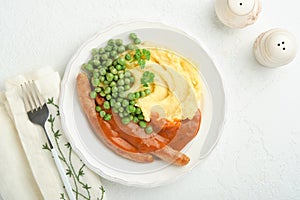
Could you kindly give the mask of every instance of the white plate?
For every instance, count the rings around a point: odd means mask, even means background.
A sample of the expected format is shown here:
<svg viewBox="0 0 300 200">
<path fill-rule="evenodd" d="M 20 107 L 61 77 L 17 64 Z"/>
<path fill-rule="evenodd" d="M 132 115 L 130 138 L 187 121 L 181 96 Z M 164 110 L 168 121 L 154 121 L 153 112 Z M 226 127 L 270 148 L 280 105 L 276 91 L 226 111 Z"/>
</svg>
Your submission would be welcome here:
<svg viewBox="0 0 300 200">
<path fill-rule="evenodd" d="M 225 99 L 224 90 L 221 78 L 214 63 L 207 53 L 197 41 L 181 31 L 164 25 L 159 23 L 143 22 L 134 22 L 115 26 L 97 34 L 81 46 L 70 61 L 66 69 L 65 73 L 61 86 L 60 110 L 63 128 L 71 144 L 80 157 L 90 168 L 103 177 L 109 180 L 128 185 L 140 187 L 153 187 L 168 183 L 185 174 L 198 164 L 202 159 L 206 157 L 216 144 L 219 138 L 223 124 L 225 112 Z M 199 132 L 195 139 L 186 146 L 183 150 L 191 159 L 189 164 L 184 167 L 178 167 L 170 165 L 165 162 L 160 160 L 156 160 L 152 163 L 143 164 L 130 161 L 115 154 L 98 140 L 81 110 L 75 87 L 76 76 L 80 72 L 82 63 L 87 62 L 90 57 L 90 52 L 92 48 L 104 46 L 109 39 L 114 38 L 122 38 L 127 44 L 128 40 L 128 34 L 135 31 L 142 41 L 148 41 L 177 52 L 193 61 L 199 68 L 200 74 L 204 83 L 204 94 L 205 102 L 202 111 L 202 120 Z"/>
</svg>

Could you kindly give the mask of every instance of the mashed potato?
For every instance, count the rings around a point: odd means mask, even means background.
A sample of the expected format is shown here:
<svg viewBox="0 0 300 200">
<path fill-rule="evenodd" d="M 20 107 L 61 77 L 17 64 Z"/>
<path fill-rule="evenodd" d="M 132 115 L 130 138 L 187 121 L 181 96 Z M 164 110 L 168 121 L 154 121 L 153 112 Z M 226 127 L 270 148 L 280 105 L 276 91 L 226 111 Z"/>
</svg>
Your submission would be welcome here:
<svg viewBox="0 0 300 200">
<path fill-rule="evenodd" d="M 134 91 L 138 91 L 143 89 L 140 83 L 140 79 L 145 71 L 152 71 L 155 75 L 154 82 L 149 87 L 151 90 L 151 94 L 143 98 L 137 99 L 137 104 L 142 110 L 146 121 L 150 120 L 151 111 L 159 113 L 159 117 L 169 119 L 169 120 L 180 119 L 180 120 L 193 118 L 202 100 L 202 92 L 201 81 L 199 73 L 194 65 L 185 58 L 171 51 L 152 47 L 149 49 L 151 53 L 151 58 L 144 69 L 140 69 L 140 67 L 136 67 L 131 70 L 136 80 L 131 90 Z"/>
</svg>

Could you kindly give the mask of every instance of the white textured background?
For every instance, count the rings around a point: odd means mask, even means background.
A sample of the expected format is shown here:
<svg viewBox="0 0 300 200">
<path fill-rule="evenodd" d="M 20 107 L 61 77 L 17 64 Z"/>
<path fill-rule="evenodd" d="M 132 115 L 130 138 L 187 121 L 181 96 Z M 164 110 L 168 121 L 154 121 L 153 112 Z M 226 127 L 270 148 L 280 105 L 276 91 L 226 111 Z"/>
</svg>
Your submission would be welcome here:
<svg viewBox="0 0 300 200">
<path fill-rule="evenodd" d="M 30 0 L 24 1 L 0 0 L 0 89 L 3 89 L 4 79 L 43 65 L 52 65 L 63 75 L 64 69 L 72 55 L 82 43 L 99 31 L 113 24 L 125 21 L 138 19 L 142 20 L 159 21 L 183 29 L 200 40 L 207 46 L 213 57 L 219 65 L 219 69 L 227 89 L 228 110 L 227 119 L 222 137 L 217 147 L 204 162 L 178 181 L 170 185 L 152 189 L 139 189 L 124 186 L 103 180 L 107 195 L 110 200 L 156 200 L 165 199 L 238 200 L 242 199 L 251 200 L 300 200 L 300 69 L 299 56 L 289 65 L 283 68 L 273 70 L 264 68 L 257 64 L 252 54 L 252 45 L 256 37 L 262 32 L 274 27 L 282 27 L 288 29 L 297 36 L 300 42 L 300 15 L 298 3 L 294 0 L 263 0 L 263 10 L 256 24 L 242 30 L 233 30 L 225 27 L 218 21 L 214 12 L 214 1 L 210 0 L 100 0 L 86 1 Z"/>
</svg>

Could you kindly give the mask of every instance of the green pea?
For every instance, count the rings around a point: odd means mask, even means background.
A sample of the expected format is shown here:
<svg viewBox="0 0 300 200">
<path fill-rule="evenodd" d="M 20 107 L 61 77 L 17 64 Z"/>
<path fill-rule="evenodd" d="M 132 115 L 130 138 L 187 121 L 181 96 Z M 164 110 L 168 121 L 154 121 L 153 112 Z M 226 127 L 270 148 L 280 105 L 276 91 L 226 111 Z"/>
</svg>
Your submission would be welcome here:
<svg viewBox="0 0 300 200">
<path fill-rule="evenodd" d="M 110 99 L 110 106 L 113 107 L 115 106 L 116 100 L 114 99 Z"/>
<path fill-rule="evenodd" d="M 119 79 L 117 82 L 117 84 L 122 86 L 123 84 L 124 86 L 124 79 Z"/>
<path fill-rule="evenodd" d="M 146 95 L 149 95 L 151 92 L 151 90 L 149 89 L 145 89 L 144 91 Z"/>
<path fill-rule="evenodd" d="M 106 80 L 105 80 L 102 82 L 106 85 L 110 84 L 110 82 Z"/>
<path fill-rule="evenodd" d="M 121 46 L 123 43 L 124 42 L 120 39 L 116 39 L 116 44 L 117 46 Z"/>
<path fill-rule="evenodd" d="M 135 40 L 137 37 L 138 36 L 134 33 L 130 33 L 129 36 L 131 39 Z"/>
<path fill-rule="evenodd" d="M 100 84 L 100 80 L 97 78 L 92 78 L 92 85 L 95 87 L 99 85 Z"/>
<path fill-rule="evenodd" d="M 118 55 L 117 55 L 110 57 L 114 60 L 116 60 L 118 57 Z"/>
<path fill-rule="evenodd" d="M 110 87 L 113 87 L 117 85 L 115 81 L 113 81 L 110 83 Z"/>
<path fill-rule="evenodd" d="M 107 94 L 110 94 L 111 92 L 111 87 L 107 86 L 104 91 L 106 95 Z"/>
<path fill-rule="evenodd" d="M 124 108 L 123 107 L 119 107 L 119 109 L 118 109 L 120 113 L 124 112 Z"/>
<path fill-rule="evenodd" d="M 134 49 L 134 45 L 130 44 L 129 43 L 126 47 L 127 50 L 133 50 Z"/>
<path fill-rule="evenodd" d="M 118 88 L 116 86 L 112 86 L 111 91 L 112 89 L 112 93 L 118 92 Z"/>
<path fill-rule="evenodd" d="M 105 52 L 104 48 L 99 48 L 99 52 L 98 50 L 99 54 L 101 54 L 105 53 Z"/>
<path fill-rule="evenodd" d="M 147 124 L 145 121 L 141 121 L 140 120 L 139 125 L 141 128 L 146 128 Z"/>
<path fill-rule="evenodd" d="M 102 111 L 101 110 L 101 107 L 100 106 L 96 106 L 95 110 L 98 112 Z"/>
<path fill-rule="evenodd" d="M 112 95 L 112 97 L 117 98 L 118 97 L 118 93 L 117 92 L 113 92 Z"/>
<path fill-rule="evenodd" d="M 130 83 L 134 83 L 135 81 L 135 79 L 132 75 L 130 78 L 129 76 L 130 82 Z"/>
<path fill-rule="evenodd" d="M 142 113 L 141 108 L 137 107 L 136 110 L 135 114 L 136 113 L 138 115 L 140 115 Z"/>
<path fill-rule="evenodd" d="M 95 92 L 99 93 L 100 91 L 101 93 L 101 88 L 100 87 L 96 87 L 95 90 Z"/>
<path fill-rule="evenodd" d="M 91 64 L 86 64 L 85 67 L 85 69 L 89 71 L 93 71 L 94 68 L 93 67 Z"/>
<path fill-rule="evenodd" d="M 121 118 L 123 119 L 121 120 L 124 125 L 126 125 L 130 123 L 130 117 L 123 117 L 125 118 Z"/>
<path fill-rule="evenodd" d="M 118 61 L 116 60 L 114 60 L 113 63 L 114 66 L 117 66 L 118 65 Z"/>
<path fill-rule="evenodd" d="M 103 82 L 105 80 L 105 76 L 100 76 L 99 78 L 100 82 Z"/>
<path fill-rule="evenodd" d="M 95 99 L 97 95 L 98 94 L 94 91 L 91 91 L 90 93 L 90 97 L 93 99 Z"/>
<path fill-rule="evenodd" d="M 129 78 L 125 78 L 124 81 L 125 84 L 130 84 L 130 79 Z"/>
<path fill-rule="evenodd" d="M 130 115 L 129 114 L 127 111 L 123 111 L 125 112 L 123 113 L 125 117 Z"/>
<path fill-rule="evenodd" d="M 110 107 L 110 103 L 107 101 L 106 100 L 103 104 L 103 108 L 105 109 L 109 109 Z"/>
<path fill-rule="evenodd" d="M 111 120 L 111 114 L 106 114 L 103 119 L 107 121 Z"/>
<path fill-rule="evenodd" d="M 99 70 L 100 75 L 104 76 L 106 73 L 106 69 L 102 68 Z"/>
<path fill-rule="evenodd" d="M 101 60 L 104 61 L 108 59 L 108 56 L 106 54 L 102 54 L 101 56 Z"/>
<path fill-rule="evenodd" d="M 131 113 L 135 113 L 136 109 L 133 105 L 128 105 L 126 108 L 127 112 Z"/>
<path fill-rule="evenodd" d="M 114 75 L 114 76 L 113 80 L 116 81 L 119 79 L 118 75 Z"/>
<path fill-rule="evenodd" d="M 119 78 L 119 79 L 123 79 L 124 77 L 124 73 L 122 72 L 118 74 Z"/>
<path fill-rule="evenodd" d="M 122 68 L 122 66 L 118 64 L 117 66 L 116 64 L 116 68 L 119 72 Z"/>
<path fill-rule="evenodd" d="M 116 44 L 113 48 L 113 51 L 117 51 L 118 47 Z"/>
<path fill-rule="evenodd" d="M 100 61 L 98 60 L 93 60 L 94 65 L 98 67 L 100 65 Z"/>
<path fill-rule="evenodd" d="M 121 106 L 121 102 L 116 102 L 114 106 L 116 108 L 120 108 Z"/>
<path fill-rule="evenodd" d="M 136 102 L 133 100 L 131 100 L 130 103 L 131 105 L 135 105 Z"/>
<path fill-rule="evenodd" d="M 141 114 L 139 115 L 138 116 L 139 121 L 140 120 L 144 120 L 144 116 Z"/>
<path fill-rule="evenodd" d="M 135 99 L 141 98 L 140 97 L 140 93 L 138 92 L 133 93 L 135 94 Z"/>
<path fill-rule="evenodd" d="M 114 58 L 117 54 L 117 51 L 113 50 L 110 52 L 110 57 Z"/>
<path fill-rule="evenodd" d="M 122 106 L 125 107 L 129 105 L 129 101 L 125 99 L 122 101 Z"/>
<path fill-rule="evenodd" d="M 88 65 L 89 64 L 93 65 L 93 59 L 92 59 L 88 61 Z"/>
<path fill-rule="evenodd" d="M 124 114 L 123 113 L 119 113 L 120 118 L 123 118 L 124 116 Z"/>
<path fill-rule="evenodd" d="M 118 72 L 116 68 L 113 68 L 110 70 L 112 74 L 116 75 Z"/>
<path fill-rule="evenodd" d="M 111 60 L 113 59 L 107 59 L 105 65 L 107 67 L 111 66 L 113 61 Z"/>
<path fill-rule="evenodd" d="M 106 80 L 110 81 L 110 83 L 113 79 L 114 75 L 111 73 L 107 73 L 106 76 Z"/>
<path fill-rule="evenodd" d="M 100 60 L 100 58 L 101 58 L 99 54 L 95 54 L 93 57 L 93 60 Z"/>
<path fill-rule="evenodd" d="M 129 61 L 130 59 L 131 61 L 132 57 L 131 55 L 127 53 L 125 56 L 125 59 Z"/>
<path fill-rule="evenodd" d="M 124 65 L 122 65 L 122 70 L 126 69 L 126 66 Z"/>
<path fill-rule="evenodd" d="M 99 72 L 94 72 L 93 74 L 93 78 L 99 78 L 100 75 Z"/>
<path fill-rule="evenodd" d="M 135 123 L 138 123 L 139 121 L 138 117 L 133 117 L 133 120 L 131 120 Z"/>
<path fill-rule="evenodd" d="M 107 44 L 113 46 L 115 45 L 115 40 L 113 39 L 109 39 L 111 40 L 108 40 Z"/>
<path fill-rule="evenodd" d="M 98 54 L 98 52 L 99 52 L 97 48 L 93 48 L 91 52 L 93 56 L 94 55 Z"/>
<path fill-rule="evenodd" d="M 100 116 L 103 117 L 107 114 L 106 113 L 103 109 L 101 112 L 100 110 Z"/>
<path fill-rule="evenodd" d="M 130 71 L 126 71 L 124 75 L 126 76 L 124 77 L 131 77 L 131 75 L 132 75 Z"/>
<path fill-rule="evenodd" d="M 123 86 L 119 86 L 118 89 L 119 92 L 121 92 L 125 91 L 125 88 Z"/>
<path fill-rule="evenodd" d="M 101 64 L 96 68 L 99 69 L 100 69 L 104 67 L 102 64 L 102 61 Z"/>
<path fill-rule="evenodd" d="M 145 132 L 148 134 L 151 134 L 153 131 L 152 125 L 151 127 L 150 125 L 145 128 Z"/>
<path fill-rule="evenodd" d="M 118 63 L 121 65 L 125 65 L 125 59 L 120 57 L 119 59 L 118 57 Z"/>
<path fill-rule="evenodd" d="M 129 100 L 134 100 L 135 99 L 135 95 L 132 93 L 128 93 L 127 97 L 128 97 Z"/>
<path fill-rule="evenodd" d="M 132 121 L 134 116 L 133 115 L 129 115 L 130 121 Z"/>
<path fill-rule="evenodd" d="M 106 100 L 111 100 L 112 96 L 109 94 L 106 95 Z"/>
<path fill-rule="evenodd" d="M 115 108 L 112 108 L 112 112 L 114 113 L 118 113 L 119 112 L 117 108 L 113 107 Z"/>
<path fill-rule="evenodd" d="M 141 97 L 145 97 L 146 95 L 147 94 L 143 91 L 140 91 L 140 95 Z"/>
<path fill-rule="evenodd" d="M 107 52 L 108 52 L 112 51 L 113 47 L 114 46 L 108 45 L 103 49 Z"/>
<path fill-rule="evenodd" d="M 127 91 L 131 88 L 130 85 L 128 85 L 128 84 L 124 86 L 125 91 Z"/>
<path fill-rule="evenodd" d="M 109 68 L 110 73 L 115 67 L 112 65 L 110 66 L 109 67 Z"/>
<path fill-rule="evenodd" d="M 140 44 L 141 42 L 142 41 L 138 38 L 134 39 L 134 41 L 135 44 Z"/>
<path fill-rule="evenodd" d="M 123 101 L 123 98 L 119 97 L 118 99 L 117 97 L 117 102 L 121 102 L 120 103 Z"/>
<path fill-rule="evenodd" d="M 123 46 L 119 46 L 117 51 L 120 53 L 123 53 L 125 50 L 125 46 L 121 45 Z"/>
<path fill-rule="evenodd" d="M 99 75 L 99 70 L 98 69 L 94 69 L 93 72 L 93 77 L 95 75 Z"/>
<path fill-rule="evenodd" d="M 105 97 L 106 95 L 104 91 L 102 91 L 99 93 L 101 97 Z"/>
<path fill-rule="evenodd" d="M 122 98 L 125 98 L 126 96 L 125 92 L 119 92 L 119 96 Z"/>
</svg>

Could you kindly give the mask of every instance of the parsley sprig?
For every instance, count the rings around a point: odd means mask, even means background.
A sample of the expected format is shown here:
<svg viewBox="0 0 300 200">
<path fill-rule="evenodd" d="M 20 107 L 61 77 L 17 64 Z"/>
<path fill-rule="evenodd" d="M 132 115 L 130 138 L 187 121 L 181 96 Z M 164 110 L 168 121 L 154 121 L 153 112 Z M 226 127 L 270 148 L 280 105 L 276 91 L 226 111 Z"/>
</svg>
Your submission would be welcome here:
<svg viewBox="0 0 300 200">
<path fill-rule="evenodd" d="M 153 83 L 155 75 L 153 75 L 155 74 L 149 71 L 145 71 L 143 74 L 142 78 L 140 79 L 141 83 L 144 87 L 148 87 L 150 83 Z"/>
<path fill-rule="evenodd" d="M 132 61 L 137 61 L 137 62 L 143 70 L 145 68 L 146 60 L 150 60 L 150 51 L 146 49 L 136 49 L 136 51 L 133 57 L 134 57 L 134 60 Z"/>
</svg>

